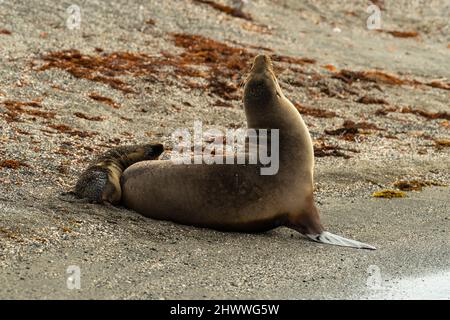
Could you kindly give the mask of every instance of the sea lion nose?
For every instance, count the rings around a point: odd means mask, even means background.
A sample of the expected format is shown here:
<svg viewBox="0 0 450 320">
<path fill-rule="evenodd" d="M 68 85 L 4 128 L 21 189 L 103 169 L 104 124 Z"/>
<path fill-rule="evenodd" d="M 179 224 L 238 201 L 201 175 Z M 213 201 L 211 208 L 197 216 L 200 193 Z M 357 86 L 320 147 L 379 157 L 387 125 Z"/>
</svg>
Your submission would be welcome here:
<svg viewBox="0 0 450 320">
<path fill-rule="evenodd" d="M 257 73 L 258 72 L 262 72 L 266 70 L 269 67 L 270 63 L 270 57 L 264 54 L 263 54 L 256 56 L 253 63 L 252 71 Z"/>
</svg>

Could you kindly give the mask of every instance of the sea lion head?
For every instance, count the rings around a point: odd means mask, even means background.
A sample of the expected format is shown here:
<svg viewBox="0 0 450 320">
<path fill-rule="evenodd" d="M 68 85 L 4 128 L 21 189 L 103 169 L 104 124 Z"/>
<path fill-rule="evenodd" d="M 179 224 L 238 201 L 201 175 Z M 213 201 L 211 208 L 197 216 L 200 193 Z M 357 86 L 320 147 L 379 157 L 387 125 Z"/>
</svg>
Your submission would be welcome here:
<svg viewBox="0 0 450 320">
<path fill-rule="evenodd" d="M 159 143 L 153 143 L 149 144 L 145 144 L 134 146 L 124 147 L 120 152 L 124 155 L 118 159 L 124 169 L 133 164 L 140 161 L 150 160 L 154 160 L 158 158 L 164 150 L 164 146 Z"/>
<path fill-rule="evenodd" d="M 152 144 L 146 144 L 141 146 L 142 151 L 146 160 L 153 160 L 158 158 L 164 150 L 164 146 L 162 144 L 158 143 L 154 143 Z"/>
<path fill-rule="evenodd" d="M 245 81 L 244 96 L 244 104 L 247 106 L 256 106 L 261 107 L 273 105 L 273 101 L 282 97 L 283 95 L 275 75 L 270 57 L 266 55 L 259 55 L 255 57 L 250 73 Z"/>
<path fill-rule="evenodd" d="M 74 192 L 79 198 L 84 198 L 96 203 L 103 203 L 118 204 L 121 199 L 121 191 L 120 180 L 123 172 L 126 168 L 139 161 L 152 160 L 157 159 L 164 150 L 163 144 L 157 143 L 151 143 L 138 145 L 122 146 L 114 148 L 97 158 L 82 174 L 77 182 Z"/>
</svg>

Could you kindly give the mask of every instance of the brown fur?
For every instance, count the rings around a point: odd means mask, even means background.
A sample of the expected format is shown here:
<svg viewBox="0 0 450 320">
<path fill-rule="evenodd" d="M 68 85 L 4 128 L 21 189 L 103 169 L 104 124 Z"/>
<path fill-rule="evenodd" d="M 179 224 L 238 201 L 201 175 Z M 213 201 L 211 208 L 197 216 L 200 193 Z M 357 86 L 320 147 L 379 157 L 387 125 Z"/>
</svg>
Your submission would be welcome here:
<svg viewBox="0 0 450 320">
<path fill-rule="evenodd" d="M 228 231 L 261 232 L 285 225 L 303 233 L 309 232 L 320 233 L 323 229 L 320 222 L 317 210 L 313 202 L 313 168 L 314 160 L 312 142 L 307 129 L 297 110 L 284 96 L 274 74 L 269 56 L 259 56 L 255 59 L 250 75 L 246 78 L 243 98 L 248 128 L 280 129 L 280 163 L 279 172 L 275 175 L 263 177 L 260 173 L 260 165 L 247 165 L 191 164 L 175 164 L 170 161 L 144 161 L 129 167 L 124 173 L 122 181 L 123 199 L 125 205 L 148 217 L 165 220 L 169 220 L 179 223 Z"/>
</svg>

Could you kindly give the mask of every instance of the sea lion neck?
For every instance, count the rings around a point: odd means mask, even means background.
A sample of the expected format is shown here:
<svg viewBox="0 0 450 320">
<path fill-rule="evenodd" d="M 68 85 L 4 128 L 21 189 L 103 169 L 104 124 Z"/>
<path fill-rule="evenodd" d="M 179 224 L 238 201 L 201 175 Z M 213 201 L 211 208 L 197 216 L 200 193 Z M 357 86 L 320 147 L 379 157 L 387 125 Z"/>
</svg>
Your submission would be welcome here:
<svg viewBox="0 0 450 320">
<path fill-rule="evenodd" d="M 244 91 L 243 99 L 247 122 L 249 128 L 279 128 L 287 117 L 284 115 L 285 111 L 284 104 L 279 102 L 285 99 L 272 68 L 271 59 L 266 55 L 258 55 L 254 60 L 251 70 L 246 80 Z"/>
<path fill-rule="evenodd" d="M 277 99 L 282 96 L 281 90 L 280 90 L 275 76 L 273 72 L 270 58 L 265 55 L 258 55 L 254 60 L 252 68 L 246 80 L 243 100 L 245 109 L 247 114 L 252 113 L 258 113 L 260 117 L 262 113 L 269 112 L 274 105 L 277 105 Z"/>
</svg>

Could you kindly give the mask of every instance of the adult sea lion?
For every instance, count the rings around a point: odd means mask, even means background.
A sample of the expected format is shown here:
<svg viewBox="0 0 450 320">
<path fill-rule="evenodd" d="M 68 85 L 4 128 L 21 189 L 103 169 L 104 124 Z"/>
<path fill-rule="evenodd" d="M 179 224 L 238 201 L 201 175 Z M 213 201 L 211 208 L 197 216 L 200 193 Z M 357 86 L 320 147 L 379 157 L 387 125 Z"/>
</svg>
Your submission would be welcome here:
<svg viewBox="0 0 450 320">
<path fill-rule="evenodd" d="M 159 160 L 138 162 L 125 170 L 121 180 L 123 204 L 128 207 L 150 218 L 173 221 L 178 223 L 227 231 L 252 232 L 260 232 L 283 226 L 296 230 L 314 241 L 336 245 L 375 250 L 373 246 L 341 237 L 325 231 L 320 221 L 319 214 L 313 199 L 313 176 L 314 158 L 312 141 L 307 128 L 299 113 L 289 100 L 284 96 L 273 71 L 270 58 L 265 55 L 258 55 L 255 59 L 250 73 L 246 80 L 244 91 L 244 105 L 248 128 L 255 129 L 279 129 L 279 168 L 277 173 L 272 175 L 261 175 L 261 164 L 176 164 L 169 160 L 163 161 Z"/>
</svg>

